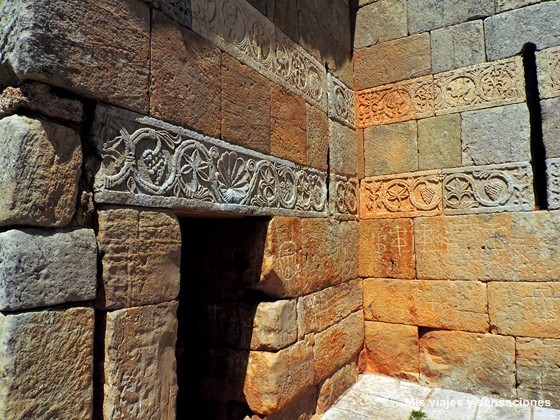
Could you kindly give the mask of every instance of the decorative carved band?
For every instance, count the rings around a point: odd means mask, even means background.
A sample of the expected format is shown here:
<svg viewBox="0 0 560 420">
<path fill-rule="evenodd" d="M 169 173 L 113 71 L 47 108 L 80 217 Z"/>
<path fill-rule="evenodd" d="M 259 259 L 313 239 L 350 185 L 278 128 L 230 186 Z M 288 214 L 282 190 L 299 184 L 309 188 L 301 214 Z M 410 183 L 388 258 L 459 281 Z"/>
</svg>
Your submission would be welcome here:
<svg viewBox="0 0 560 420">
<path fill-rule="evenodd" d="M 541 98 L 548 98 L 560 96 L 560 47 L 554 47 L 536 53 L 537 57 L 537 64 L 538 76 L 539 90 Z"/>
<path fill-rule="evenodd" d="M 547 183 L 548 208 L 552 210 L 553 209 L 560 209 L 560 158 L 552 158 L 546 160 L 547 166 Z"/>
<path fill-rule="evenodd" d="M 356 101 L 354 92 L 341 82 L 330 74 L 328 74 L 328 116 L 333 119 L 351 128 L 355 128 L 355 124 L 356 114 L 355 116 Z"/>
<path fill-rule="evenodd" d="M 329 189 L 330 193 L 330 213 L 335 215 L 344 216 L 348 216 L 351 218 L 355 218 L 358 216 L 359 204 L 358 192 L 359 188 L 359 183 L 357 179 L 349 178 L 336 174 L 331 174 L 330 179 L 330 185 Z"/>
<path fill-rule="evenodd" d="M 94 130 L 95 142 L 103 162 L 95 178 L 95 201 L 102 203 L 127 204 L 189 210 L 214 210 L 267 215 L 286 214 L 300 214 L 324 216 L 327 210 L 327 196 L 326 173 L 246 149 L 150 118 L 119 109 L 101 105 L 97 110 Z"/>
</svg>

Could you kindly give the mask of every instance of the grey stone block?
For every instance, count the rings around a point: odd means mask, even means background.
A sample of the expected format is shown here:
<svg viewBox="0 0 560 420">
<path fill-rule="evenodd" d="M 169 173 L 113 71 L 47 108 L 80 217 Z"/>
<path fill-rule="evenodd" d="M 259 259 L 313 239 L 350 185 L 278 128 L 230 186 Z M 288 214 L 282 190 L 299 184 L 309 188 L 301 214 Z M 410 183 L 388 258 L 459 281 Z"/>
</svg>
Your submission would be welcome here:
<svg viewBox="0 0 560 420">
<path fill-rule="evenodd" d="M 51 231 L 34 229 L 24 229 L 20 230 L 10 230 L 0 234 L 0 310 L 9 311 L 48 306 L 73 301 L 91 300 L 95 298 L 96 292 L 97 257 L 95 236 L 93 230 L 88 229 Z"/>
<path fill-rule="evenodd" d="M 556 97 L 556 98 L 541 100 L 542 116 L 542 120 L 543 136 L 547 158 L 553 158 L 560 157 L 560 97 Z"/>
<path fill-rule="evenodd" d="M 526 43 L 534 43 L 540 49 L 560 45 L 560 6 L 557 1 L 539 4 L 495 15 L 485 20 L 486 52 L 489 60 L 494 60 L 519 54 Z"/>
<path fill-rule="evenodd" d="M 419 169 L 422 170 L 456 167 L 461 165 L 461 119 L 459 114 L 451 114 L 418 120 L 418 149 Z"/>
<path fill-rule="evenodd" d="M 407 25 L 406 0 L 380 0 L 358 9 L 356 16 L 356 25 L 354 43 L 354 48 L 356 49 L 365 47 L 382 42 L 403 37 L 407 35 Z"/>
<path fill-rule="evenodd" d="M 548 0 L 495 0 L 496 14 L 501 12 L 519 8 L 538 3 Z"/>
<path fill-rule="evenodd" d="M 329 156 L 330 160 L 330 169 L 334 172 L 341 174 L 352 176 L 355 176 L 357 172 L 357 144 L 355 131 L 343 125 L 329 119 L 329 142 L 330 152 Z"/>
</svg>

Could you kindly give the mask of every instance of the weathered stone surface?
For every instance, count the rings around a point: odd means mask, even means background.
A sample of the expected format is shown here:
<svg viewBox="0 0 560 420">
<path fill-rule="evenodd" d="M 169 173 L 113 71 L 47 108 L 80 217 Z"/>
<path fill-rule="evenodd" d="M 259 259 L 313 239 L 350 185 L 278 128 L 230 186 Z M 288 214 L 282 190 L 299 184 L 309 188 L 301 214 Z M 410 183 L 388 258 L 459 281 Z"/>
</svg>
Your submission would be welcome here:
<svg viewBox="0 0 560 420">
<path fill-rule="evenodd" d="M 414 326 L 365 321 L 365 351 L 367 368 L 368 372 L 378 373 L 398 377 L 409 380 L 417 381 L 419 376 L 418 359 L 418 328 Z"/>
<path fill-rule="evenodd" d="M 316 411 L 317 399 L 317 387 L 311 387 L 302 392 L 293 400 L 281 409 L 263 418 L 267 420 L 303 419 L 311 419 L 314 415 Z M 251 420 L 261 420 L 263 417 L 253 415 Z"/>
<path fill-rule="evenodd" d="M 357 92 L 357 118 L 358 126 L 364 128 L 373 125 L 381 125 L 434 116 L 434 111 L 433 107 L 434 103 L 433 80 L 432 75 L 384 86 L 363 90 Z"/>
<path fill-rule="evenodd" d="M 485 397 L 481 397 L 478 405 L 477 414 L 477 418 L 488 420 L 514 419 L 517 420 L 538 420 L 538 417 L 532 417 L 532 408 L 529 406 L 521 406 L 517 405 L 513 406 L 511 400 L 496 399 Z M 517 397 L 520 397 L 518 387 L 517 392 Z"/>
<path fill-rule="evenodd" d="M 417 125 L 416 121 L 409 121 L 401 123 L 382 126 L 370 127 L 364 130 L 365 168 L 366 176 L 371 176 L 392 174 L 405 172 L 416 171 L 418 168 Z"/>
<path fill-rule="evenodd" d="M 324 170 L 328 169 L 329 128 L 327 113 L 311 105 L 307 105 L 307 110 L 306 114 L 307 118 L 307 161 L 310 166 L 319 169 Z"/>
<path fill-rule="evenodd" d="M 489 334 L 478 334 L 450 331 L 433 331 L 425 334 L 419 339 L 420 353 L 420 382 L 429 386 L 454 389 L 460 391 L 511 398 L 515 396 L 515 339 L 511 337 L 506 337 Z"/>
<path fill-rule="evenodd" d="M 175 418 L 175 410 L 177 391 L 175 348 L 177 329 L 176 302 L 164 303 L 108 312 L 106 323 L 104 371 L 104 389 L 103 412 L 105 418 L 153 418 L 170 419 Z"/>
<path fill-rule="evenodd" d="M 364 338 L 364 320 L 362 311 L 358 311 L 349 316 L 339 323 L 332 326 L 326 330 L 315 335 L 315 343 L 313 348 L 314 358 L 315 376 L 314 383 L 318 383 L 332 375 L 340 368 L 349 362 L 358 355 L 359 351 L 363 348 Z"/>
<path fill-rule="evenodd" d="M 143 0 L 156 7 L 162 10 L 168 15 L 181 24 L 189 28 L 192 26 L 192 19 L 191 0 L 183 0 L 179 1 L 175 0 Z"/>
<path fill-rule="evenodd" d="M 90 300 L 95 299 L 97 280 L 97 251 L 94 232 L 89 229 L 65 230 L 51 230 L 21 229 L 23 230 L 10 230 L 0 233 L 0 310 L 19 310 L 60 304 L 66 302 Z"/>
<path fill-rule="evenodd" d="M 86 308 L 71 308 L 66 310 L 57 310 L 21 313 L 12 315 L 0 315 L 0 417 L 8 419 L 91 418 L 93 409 L 93 389 L 92 385 L 94 310 Z"/>
<path fill-rule="evenodd" d="M 444 214 L 454 214 L 477 213 L 512 211 L 531 211 L 534 207 L 533 181 L 530 163 L 512 163 L 508 164 L 485 166 L 477 166 L 443 170 L 443 204 Z"/>
<path fill-rule="evenodd" d="M 519 8 L 533 4 L 539 3 L 543 1 L 548 1 L 546 0 L 494 0 L 495 4 L 496 12 L 499 13 L 505 11 Z"/>
<path fill-rule="evenodd" d="M 560 42 L 560 5 L 556 2 L 546 2 L 499 14 L 485 19 L 486 53 L 489 60 L 494 60 L 519 54 L 527 43 L 534 43 L 539 50 L 553 46 L 557 46 Z"/>
<path fill-rule="evenodd" d="M 0 226 L 15 225 L 23 225 L 57 227 L 63 227 L 69 224 L 74 214 L 82 161 L 82 151 L 80 138 L 74 130 L 43 119 L 34 119 L 17 115 L 13 115 L 0 120 L 0 136 L 3 146 L 3 151 L 0 155 L 0 192 Z"/>
<path fill-rule="evenodd" d="M 214 137 L 220 137 L 221 123 L 221 52 L 208 41 L 180 25 L 160 12 L 154 12 L 151 42 L 151 68 L 150 107 L 151 115 Z"/>
<path fill-rule="evenodd" d="M 408 0 L 408 27 L 410 33 L 417 33 L 452 25 L 477 18 L 489 16 L 494 13 L 494 7 L 493 0 L 470 0 L 467 2 L 460 0 Z"/>
<path fill-rule="evenodd" d="M 525 101 L 525 87 L 523 66 L 521 56 L 489 63 L 484 63 L 442 73 L 434 75 L 434 88 L 435 102 L 434 106 L 436 115 L 459 112 L 523 102 Z"/>
<path fill-rule="evenodd" d="M 359 277 L 415 278 L 415 264 L 414 241 L 411 219 L 380 219 L 378 220 L 360 220 L 359 253 Z"/>
<path fill-rule="evenodd" d="M 431 70 L 431 58 L 430 35 L 426 33 L 385 42 L 369 47 L 356 50 L 354 54 L 354 88 L 360 90 L 430 74 Z"/>
<path fill-rule="evenodd" d="M 357 148 L 355 132 L 354 130 L 329 119 L 329 148 L 330 170 L 337 173 L 351 176 L 355 176 L 357 173 Z"/>
<path fill-rule="evenodd" d="M 517 336 L 551 338 L 560 338 L 560 326 L 558 322 L 560 315 L 560 284 L 554 283 L 531 283 L 491 282 L 488 286 L 488 297 L 490 322 L 499 334 Z"/>
<path fill-rule="evenodd" d="M 56 119 L 72 123 L 81 123 L 83 115 L 83 108 L 82 103 L 77 100 L 61 97 L 56 94 L 51 86 L 35 82 L 31 82 L 16 88 L 12 87 L 6 88 L 0 95 L 0 118 L 15 114 L 21 111 L 29 111 L 38 113 L 50 118 Z"/>
<path fill-rule="evenodd" d="M 541 100 L 543 137 L 547 158 L 555 158 L 560 157 L 560 97 L 549 99 Z"/>
<path fill-rule="evenodd" d="M 487 280 L 506 279 L 510 281 L 550 281 L 559 279 L 556 260 L 560 254 L 560 249 L 557 242 L 557 233 L 560 228 L 560 211 L 547 212 L 513 213 L 448 217 L 420 218 L 415 219 L 416 253 L 418 278 L 466 280 Z"/>
<path fill-rule="evenodd" d="M 366 320 L 403 324 L 416 325 L 426 327 L 477 332 L 484 332 L 488 330 L 489 324 L 487 310 L 486 286 L 482 283 L 475 282 L 426 280 L 366 279 L 364 283 L 364 312 Z"/>
<path fill-rule="evenodd" d="M 366 178 L 362 179 L 360 191 L 360 214 L 362 219 L 405 217 L 427 216 L 440 214 L 442 207 L 442 188 L 441 184 L 442 174 L 436 171 L 401 174 L 396 176 L 386 176 Z"/>
<path fill-rule="evenodd" d="M 457 113 L 418 120 L 418 166 L 420 170 L 424 170 L 456 167 L 461 166 L 461 117 Z"/>
<path fill-rule="evenodd" d="M 344 220 L 358 220 L 359 204 L 359 181 L 355 178 L 349 178 L 335 174 L 330 174 L 329 210 L 330 214 L 339 219 Z"/>
<path fill-rule="evenodd" d="M 463 419 L 469 419 L 480 418 L 476 415 L 480 399 L 473 395 L 456 391 L 436 388 L 425 402 L 422 411 L 427 415 L 429 419 L 452 418 Z M 482 418 L 486 420 L 490 419 Z"/>
<path fill-rule="evenodd" d="M 148 5 L 134 0 L 87 0 L 53 1 L 24 0 L 16 2 L 5 1 L 0 4 L 0 44 L 4 45 L 0 54 L 0 85 L 12 84 L 17 80 L 36 80 L 67 89 L 81 95 L 146 113 L 148 109 L 149 51 L 150 21 Z"/>
<path fill-rule="evenodd" d="M 99 233 L 98 237 L 103 273 L 102 281 L 103 287 L 100 293 L 100 306 L 112 309 L 158 303 L 175 299 L 179 295 L 180 274 L 181 234 L 178 220 L 171 211 L 125 208 L 105 208 L 98 212 Z"/>
<path fill-rule="evenodd" d="M 463 155 L 462 161 L 463 165 L 485 165 L 512 162 L 527 162 L 531 161 L 530 140 L 531 133 L 529 112 L 526 103 L 522 103 L 482 110 L 462 113 L 461 132 Z"/>
<path fill-rule="evenodd" d="M 333 119 L 354 129 L 356 120 L 355 110 L 356 108 L 356 101 L 354 92 L 343 83 L 329 73 L 327 78 L 328 84 L 328 116 Z"/>
<path fill-rule="evenodd" d="M 318 394 L 316 411 L 319 414 L 323 413 L 337 401 L 343 393 L 356 383 L 358 377 L 357 374 L 357 368 L 355 363 L 350 363 L 337 371 L 336 373 L 319 385 L 319 390 Z"/>
<path fill-rule="evenodd" d="M 518 387 L 517 392 L 519 398 L 543 400 L 550 400 L 554 407 L 559 407 L 558 398 L 560 390 L 560 341 L 549 339 L 517 338 L 516 355 L 517 373 Z"/>
<path fill-rule="evenodd" d="M 432 71 L 436 73 L 455 69 L 475 64 L 482 63 L 485 61 L 484 45 L 484 34 L 482 20 L 467 22 L 457 25 L 435 30 L 431 32 L 432 63 Z"/>
<path fill-rule="evenodd" d="M 297 324 L 296 301 L 277 301 L 275 302 L 263 302 L 258 305 L 253 322 L 253 330 L 251 340 L 251 349 L 258 350 L 275 350 L 280 349 L 294 343 L 298 337 Z"/>
<path fill-rule="evenodd" d="M 273 85 L 271 89 L 271 146 L 270 151 L 272 155 L 290 160 L 302 164 L 307 164 L 307 129 L 306 104 L 304 100 L 284 89 Z"/>
<path fill-rule="evenodd" d="M 356 25 L 354 35 L 354 48 L 357 49 L 370 46 L 378 43 L 395 39 L 407 36 L 407 13 L 405 0 L 379 0 L 357 10 L 356 17 Z"/>
<path fill-rule="evenodd" d="M 554 48 L 546 49 L 542 51 L 536 52 L 537 64 L 538 81 L 540 97 L 543 98 L 548 98 L 560 96 L 560 47 L 556 47 Z"/>
<path fill-rule="evenodd" d="M 538 407 L 534 407 L 533 410 L 533 420 L 556 420 L 560 419 L 560 414 L 557 409 Z"/>
<path fill-rule="evenodd" d="M 306 339 L 278 352 L 267 352 L 251 351 L 248 363 L 244 389 L 244 393 L 250 408 L 259 415 L 268 415 L 284 407 L 307 389 L 313 385 L 313 344 L 311 340 Z"/>
<path fill-rule="evenodd" d="M 552 210 L 556 209 L 560 209 L 560 158 L 546 159 L 547 171 L 547 194 L 548 208 Z"/>
</svg>

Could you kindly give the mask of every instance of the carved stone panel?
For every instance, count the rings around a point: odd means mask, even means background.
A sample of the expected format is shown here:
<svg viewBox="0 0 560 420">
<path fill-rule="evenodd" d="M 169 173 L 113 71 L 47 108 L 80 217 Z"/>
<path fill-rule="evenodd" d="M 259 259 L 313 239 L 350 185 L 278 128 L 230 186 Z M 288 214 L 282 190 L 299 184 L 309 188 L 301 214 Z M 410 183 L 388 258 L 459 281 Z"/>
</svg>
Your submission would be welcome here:
<svg viewBox="0 0 560 420">
<path fill-rule="evenodd" d="M 355 128 L 355 123 L 356 117 L 355 113 L 356 101 L 354 92 L 336 78 L 330 74 L 328 74 L 328 116 L 333 119 L 351 128 Z"/>
<path fill-rule="evenodd" d="M 548 98 L 560 96 L 560 47 L 556 47 L 541 51 L 536 53 L 537 59 L 537 64 L 538 78 L 540 97 L 543 98 Z"/>
<path fill-rule="evenodd" d="M 359 183 L 357 179 L 349 178 L 335 174 L 331 174 L 330 179 L 329 197 L 330 201 L 329 206 L 331 214 L 345 218 L 351 218 L 353 219 L 358 217 L 359 201 L 358 195 Z"/>
<path fill-rule="evenodd" d="M 551 159 L 547 159 L 547 187 L 548 205 L 549 209 L 560 209 L 560 158 L 553 158 Z"/>
<path fill-rule="evenodd" d="M 369 178 L 361 180 L 360 193 L 360 215 L 362 219 L 383 218 L 427 216 L 440 214 L 442 209 L 442 194 L 441 173 L 437 171 L 430 171 Z"/>
<path fill-rule="evenodd" d="M 170 208 L 185 211 L 189 210 L 271 215 L 296 215 L 325 216 L 327 211 L 327 197 L 326 174 L 321 171 L 243 148 L 147 117 L 117 108 L 101 105 L 97 108 L 94 129 L 94 140 L 102 161 L 95 179 L 94 190 L 96 203 L 128 204 L 149 207 Z"/>
<path fill-rule="evenodd" d="M 191 0 L 144 0 L 155 7 L 163 10 L 167 14 L 181 24 L 189 28 L 192 26 L 192 21 Z"/>
<path fill-rule="evenodd" d="M 442 170 L 444 174 L 443 183 L 443 202 L 445 214 L 458 214 L 512 211 L 529 211 L 533 209 L 534 203 L 532 170 L 529 163 L 514 163 L 502 165 L 478 166 Z"/>
</svg>

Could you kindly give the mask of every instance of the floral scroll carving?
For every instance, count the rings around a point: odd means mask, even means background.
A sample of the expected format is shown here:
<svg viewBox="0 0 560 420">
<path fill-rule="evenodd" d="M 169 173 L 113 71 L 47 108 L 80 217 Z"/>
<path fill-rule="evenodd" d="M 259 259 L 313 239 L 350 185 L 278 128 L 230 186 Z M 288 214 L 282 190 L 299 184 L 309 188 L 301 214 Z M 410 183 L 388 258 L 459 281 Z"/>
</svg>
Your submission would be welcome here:
<svg viewBox="0 0 560 420">
<path fill-rule="evenodd" d="M 353 218 L 357 217 L 359 208 L 359 196 L 358 198 L 359 185 L 358 180 L 331 173 L 330 188 L 330 212 L 335 215 L 346 216 Z"/>
<path fill-rule="evenodd" d="M 355 113 L 356 101 L 354 92 L 333 76 L 329 74 L 328 77 L 328 113 L 329 117 L 352 128 L 355 128 L 355 121 L 356 117 Z"/>
</svg>

